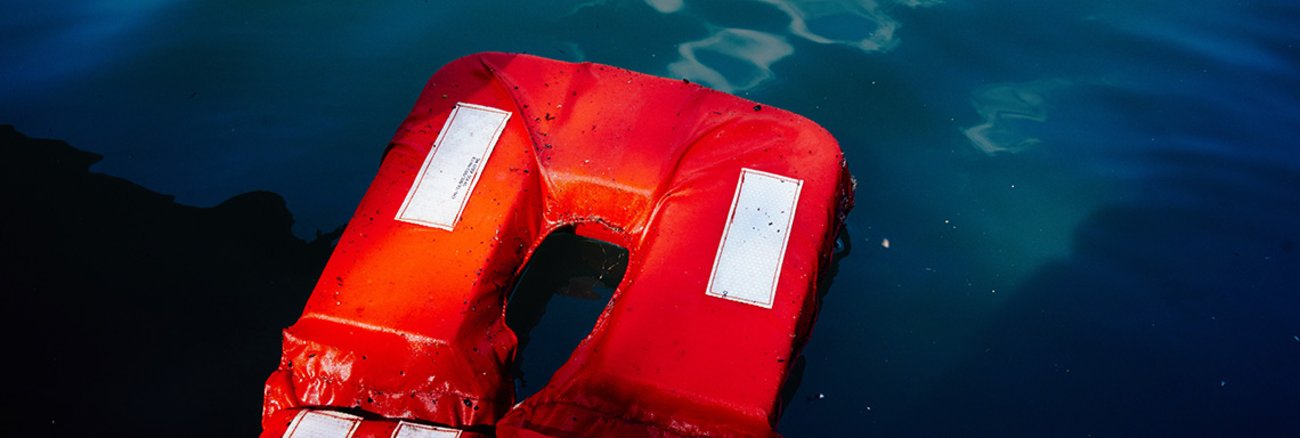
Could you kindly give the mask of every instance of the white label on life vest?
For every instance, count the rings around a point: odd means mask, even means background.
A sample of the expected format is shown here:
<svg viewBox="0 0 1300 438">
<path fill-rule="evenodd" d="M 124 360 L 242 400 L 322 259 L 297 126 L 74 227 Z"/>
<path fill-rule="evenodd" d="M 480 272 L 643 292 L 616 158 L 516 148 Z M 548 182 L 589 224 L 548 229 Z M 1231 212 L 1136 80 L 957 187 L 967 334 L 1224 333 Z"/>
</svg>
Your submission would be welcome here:
<svg viewBox="0 0 1300 438">
<path fill-rule="evenodd" d="M 486 162 L 499 138 L 511 113 L 493 108 L 463 103 L 458 103 L 449 116 L 425 160 L 397 215 L 395 220 L 452 231 L 459 220 L 467 202 L 481 175 Z"/>
<path fill-rule="evenodd" d="M 802 184 L 801 180 L 750 169 L 742 169 L 706 291 L 707 295 L 728 299 L 770 309 L 773 303 L 785 252 Z"/>
<path fill-rule="evenodd" d="M 349 438 L 355 431 L 362 420 L 360 417 L 333 411 L 301 411 L 294 419 L 287 429 L 284 438 Z"/>
<path fill-rule="evenodd" d="M 391 438 L 456 438 L 461 436 L 461 431 L 455 429 L 412 423 L 400 421 Z"/>
</svg>

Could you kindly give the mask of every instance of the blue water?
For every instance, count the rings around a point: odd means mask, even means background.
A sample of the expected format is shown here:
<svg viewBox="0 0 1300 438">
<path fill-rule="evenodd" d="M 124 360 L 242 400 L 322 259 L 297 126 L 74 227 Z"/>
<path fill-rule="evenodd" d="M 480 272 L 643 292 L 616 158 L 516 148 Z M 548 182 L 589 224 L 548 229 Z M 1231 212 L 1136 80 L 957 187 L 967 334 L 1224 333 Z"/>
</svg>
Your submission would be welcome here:
<svg viewBox="0 0 1300 438">
<path fill-rule="evenodd" d="M 399 2 L 360 6 L 347 2 L 92 1 L 50 2 L 16 0 L 0 18 L 0 120 L 34 136 L 61 138 L 107 157 L 95 170 L 129 179 L 188 203 L 207 207 L 249 189 L 283 193 L 304 237 L 346 222 L 376 169 L 381 151 L 430 74 L 455 57 L 482 50 L 516 51 L 575 61 L 595 61 L 699 83 L 807 115 L 839 138 L 858 181 L 857 207 L 847 221 L 855 249 L 841 264 L 807 350 L 807 373 L 778 430 L 789 436 L 1300 436 L 1300 71 L 1300 4 L 1289 1 L 1106 1 L 938 0 L 780 1 Z"/>
</svg>

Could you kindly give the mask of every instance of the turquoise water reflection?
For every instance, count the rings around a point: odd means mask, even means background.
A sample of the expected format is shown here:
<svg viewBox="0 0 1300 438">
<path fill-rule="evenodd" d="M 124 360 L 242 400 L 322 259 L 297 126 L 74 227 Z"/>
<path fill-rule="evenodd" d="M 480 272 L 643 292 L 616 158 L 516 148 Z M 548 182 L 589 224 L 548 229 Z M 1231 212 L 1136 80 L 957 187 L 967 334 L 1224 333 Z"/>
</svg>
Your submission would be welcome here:
<svg viewBox="0 0 1300 438">
<path fill-rule="evenodd" d="M 693 81 L 807 115 L 837 135 L 859 180 L 858 207 L 848 220 L 856 250 L 842 265 L 806 352 L 808 373 L 780 428 L 786 435 L 1284 435 L 1300 431 L 1300 297 L 1296 223 L 1300 213 L 1300 58 L 1296 48 L 1300 9 L 1293 2 L 1080 2 L 874 0 L 805 2 L 652 0 L 569 2 L 402 2 L 376 6 L 310 2 L 85 2 L 70 4 L 18 1 L 0 21 L 0 119 L 34 135 L 62 138 L 108 157 L 95 169 L 124 177 L 197 205 L 211 205 L 245 190 L 268 189 L 285 195 L 304 235 L 345 222 L 376 169 L 379 153 L 431 72 L 454 57 L 481 50 L 522 51 L 561 59 L 595 61 Z"/>
</svg>

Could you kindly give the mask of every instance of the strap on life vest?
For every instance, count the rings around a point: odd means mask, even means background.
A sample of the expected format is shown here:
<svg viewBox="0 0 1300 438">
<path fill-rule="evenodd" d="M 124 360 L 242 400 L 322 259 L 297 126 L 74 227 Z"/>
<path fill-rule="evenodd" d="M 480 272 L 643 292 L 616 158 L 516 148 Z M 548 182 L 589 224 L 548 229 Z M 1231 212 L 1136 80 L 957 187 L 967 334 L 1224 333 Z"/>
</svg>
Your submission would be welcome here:
<svg viewBox="0 0 1300 438">
<path fill-rule="evenodd" d="M 473 431 L 495 429 L 498 435 L 771 435 L 778 415 L 778 392 L 814 318 L 818 274 L 829 264 L 834 237 L 851 203 L 852 183 L 835 140 L 814 123 L 796 115 L 690 84 L 597 64 L 573 64 L 523 55 L 487 53 L 464 57 L 445 66 L 431 80 L 396 135 L 376 177 L 339 242 L 299 321 L 285 330 L 282 363 L 267 381 L 263 418 L 264 436 L 284 436 L 289 420 L 308 411 L 346 411 L 371 421 L 403 419 Z M 504 301 L 529 256 L 551 231 L 576 224 L 578 233 L 624 246 L 630 255 L 624 279 L 590 334 L 544 388 L 515 409 L 510 374 L 517 340 L 504 323 Z"/>
</svg>

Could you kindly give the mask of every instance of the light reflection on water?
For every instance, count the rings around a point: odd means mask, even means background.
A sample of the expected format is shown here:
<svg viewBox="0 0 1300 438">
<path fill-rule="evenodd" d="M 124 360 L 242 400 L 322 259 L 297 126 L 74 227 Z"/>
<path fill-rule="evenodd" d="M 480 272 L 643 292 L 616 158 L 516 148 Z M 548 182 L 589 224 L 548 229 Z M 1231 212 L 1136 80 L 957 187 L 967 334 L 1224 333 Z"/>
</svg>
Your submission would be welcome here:
<svg viewBox="0 0 1300 438">
<path fill-rule="evenodd" d="M 972 104 L 979 115 L 985 119 L 983 123 L 964 129 L 963 132 L 976 148 L 989 155 L 1020 152 L 1042 142 L 1039 138 L 1026 136 L 1016 128 L 1016 124 L 1023 122 L 1043 122 L 1047 120 L 1048 94 L 1058 88 L 1069 86 L 1068 81 L 1058 79 L 1019 83 L 990 85 L 972 93 Z"/>
<path fill-rule="evenodd" d="M 718 26 L 708 22 L 708 15 L 699 16 L 711 33 L 707 38 L 678 44 L 681 58 L 667 66 L 670 75 L 689 78 L 719 90 L 730 92 L 747 91 L 773 78 L 770 68 L 772 64 L 794 53 L 794 49 L 786 41 L 785 35 L 801 38 L 815 43 L 843 45 L 856 48 L 868 53 L 885 51 L 894 47 L 897 42 L 896 32 L 901 24 L 885 12 L 885 8 L 874 0 L 850 1 L 814 1 L 796 2 L 781 0 L 756 0 L 735 5 L 742 8 L 761 8 L 763 4 L 773 7 L 788 21 L 786 28 L 776 32 Z M 682 1 L 645 0 L 647 4 L 662 13 L 678 13 L 684 11 L 687 4 Z M 715 52 L 740 62 L 708 62 L 696 54 L 701 50 Z M 884 0 L 887 6 L 900 5 L 914 7 L 935 5 L 942 2 L 920 0 L 900 1 Z"/>
<path fill-rule="evenodd" d="M 692 78 L 697 82 L 723 91 L 734 92 L 738 90 L 747 90 L 774 77 L 769 67 L 774 63 L 792 54 L 794 50 L 783 38 L 752 30 L 728 28 L 719 30 L 708 38 L 679 44 L 680 60 L 668 65 L 668 71 L 673 75 L 685 78 Z M 731 63 L 731 69 L 715 64 L 711 66 L 701 60 L 700 52 L 713 52 L 740 62 L 742 64 Z M 728 70 L 729 74 L 721 73 Z"/>
<path fill-rule="evenodd" d="M 360 7 L 343 4 L 177 2 L 19 3 L 0 22 L 0 119 L 34 135 L 64 138 L 107 157 L 96 170 L 128 178 L 192 204 L 212 205 L 239 192 L 262 188 L 285 194 L 303 236 L 345 221 L 373 175 L 379 153 L 430 73 L 455 57 L 481 50 L 521 51 L 573 61 L 586 60 L 687 79 L 810 116 L 837 136 L 861 185 L 849 224 L 859 249 L 842 263 L 807 351 L 807 376 L 781 424 L 786 435 L 1071 435 L 1270 434 L 1298 430 L 1300 325 L 1295 218 L 1300 216 L 1300 105 L 1300 59 L 1295 55 L 1300 9 L 1290 2 L 1083 2 L 872 0 L 850 1 L 726 1 L 647 0 L 512 4 L 417 2 Z"/>
</svg>

